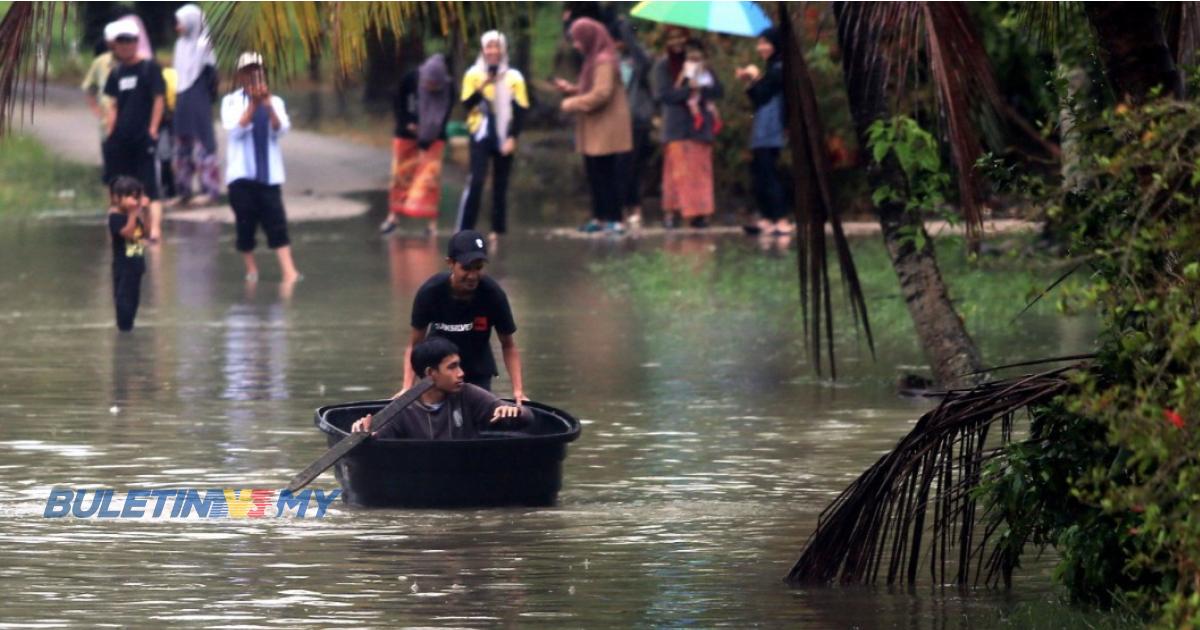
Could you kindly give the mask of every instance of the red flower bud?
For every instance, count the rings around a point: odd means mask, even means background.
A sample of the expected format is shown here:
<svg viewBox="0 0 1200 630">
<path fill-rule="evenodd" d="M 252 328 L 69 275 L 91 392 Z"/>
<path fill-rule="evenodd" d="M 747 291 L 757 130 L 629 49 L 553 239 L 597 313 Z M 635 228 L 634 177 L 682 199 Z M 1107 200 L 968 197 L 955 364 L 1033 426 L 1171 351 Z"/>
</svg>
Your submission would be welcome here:
<svg viewBox="0 0 1200 630">
<path fill-rule="evenodd" d="M 1163 414 L 1164 418 L 1171 424 L 1177 428 L 1183 429 L 1184 425 L 1184 420 L 1177 412 L 1171 409 L 1164 409 Z"/>
</svg>

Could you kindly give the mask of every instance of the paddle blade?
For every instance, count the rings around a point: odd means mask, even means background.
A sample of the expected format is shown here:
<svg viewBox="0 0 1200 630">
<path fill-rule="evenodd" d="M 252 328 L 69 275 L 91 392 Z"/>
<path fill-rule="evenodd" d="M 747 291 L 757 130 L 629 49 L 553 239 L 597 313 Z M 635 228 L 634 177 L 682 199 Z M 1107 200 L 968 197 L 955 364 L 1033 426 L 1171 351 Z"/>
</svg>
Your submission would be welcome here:
<svg viewBox="0 0 1200 630">
<path fill-rule="evenodd" d="M 371 434 L 364 432 L 359 433 L 352 433 L 338 442 L 310 465 L 293 477 L 286 489 L 290 492 L 294 493 L 305 487 L 320 475 L 331 467 L 344 456 L 367 439 Z"/>
<path fill-rule="evenodd" d="M 328 450 L 324 454 L 294 477 L 286 488 L 290 492 L 295 493 L 310 483 L 323 472 L 327 470 L 343 457 L 370 437 L 371 433 L 351 433 Z M 426 378 L 419 381 L 412 387 L 396 398 L 373 416 L 372 429 L 375 433 L 382 429 L 398 417 L 401 411 L 412 403 L 433 386 L 432 381 Z"/>
</svg>

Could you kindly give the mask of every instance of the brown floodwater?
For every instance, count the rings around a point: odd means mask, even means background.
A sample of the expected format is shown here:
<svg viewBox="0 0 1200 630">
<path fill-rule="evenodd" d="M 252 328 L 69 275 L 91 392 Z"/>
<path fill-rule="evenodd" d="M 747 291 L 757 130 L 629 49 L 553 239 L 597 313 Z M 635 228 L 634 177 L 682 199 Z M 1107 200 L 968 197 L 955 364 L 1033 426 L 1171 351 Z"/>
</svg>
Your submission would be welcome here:
<svg viewBox="0 0 1200 630">
<path fill-rule="evenodd" d="M 517 317 L 529 395 L 581 417 L 585 434 L 570 447 L 558 506 L 546 509 L 366 510 L 335 504 L 323 519 L 118 520 L 43 518 L 51 488 L 278 488 L 324 450 L 324 438 L 312 424 L 313 409 L 324 404 L 388 396 L 400 383 L 410 297 L 426 276 L 439 270 L 444 239 L 379 238 L 373 218 L 293 226 L 296 257 L 306 277 L 289 295 L 276 283 L 274 262 L 264 259 L 262 281 L 246 287 L 228 225 L 173 225 L 161 250 L 151 252 L 136 331 L 121 335 L 114 328 L 105 233 L 98 218 L 24 221 L 0 224 L 0 587 L 0 627 L 102 626 L 337 627 L 462 627 L 548 625 L 569 627 L 726 626 L 877 628 L 1094 627 L 1112 620 L 1069 608 L 1049 577 L 1050 563 L 1030 561 L 1011 591 L 865 588 L 792 588 L 781 582 L 820 513 L 835 495 L 900 438 L 929 403 L 898 398 L 891 385 L 897 365 L 920 364 L 919 355 L 882 353 L 876 362 L 849 352 L 837 383 L 816 378 L 779 314 L 742 309 L 727 327 L 707 312 L 643 318 L 627 294 L 611 291 L 593 263 L 663 246 L 661 240 L 614 243 L 514 234 L 494 256 L 490 272 L 506 287 Z M 1086 351 L 1091 336 L 1079 321 L 1039 315 L 1026 323 L 1028 333 L 1005 345 L 1012 357 Z M 679 255 L 763 256 L 758 248 L 737 238 L 697 239 Z M 316 487 L 337 487 L 329 474 Z"/>
</svg>

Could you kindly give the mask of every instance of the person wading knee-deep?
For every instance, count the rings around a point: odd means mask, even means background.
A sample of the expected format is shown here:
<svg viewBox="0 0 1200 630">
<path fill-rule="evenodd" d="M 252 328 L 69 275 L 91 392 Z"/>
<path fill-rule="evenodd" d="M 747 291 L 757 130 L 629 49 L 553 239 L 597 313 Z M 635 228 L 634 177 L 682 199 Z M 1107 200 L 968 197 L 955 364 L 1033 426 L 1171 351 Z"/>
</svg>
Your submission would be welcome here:
<svg viewBox="0 0 1200 630">
<path fill-rule="evenodd" d="M 507 232 L 507 188 L 517 141 L 529 103 L 526 85 L 522 73 L 509 66 L 505 35 L 493 29 L 481 37 L 482 51 L 475 63 L 463 76 L 462 103 L 469 111 L 466 123 L 470 135 L 470 175 L 460 203 L 456 230 L 474 229 L 478 218 L 488 162 L 492 163 L 492 188 L 491 235 L 493 239 Z"/>
<path fill-rule="evenodd" d="M 148 202 L 141 182 L 130 176 L 117 176 L 110 186 L 111 205 L 107 216 L 108 230 L 110 234 L 112 250 L 111 270 L 114 302 L 118 329 L 122 331 L 132 331 L 140 300 L 140 284 L 145 271 L 145 248 L 144 239 L 148 233 L 142 219 L 143 209 Z"/>
<path fill-rule="evenodd" d="M 236 249 L 243 254 L 247 281 L 257 281 L 258 272 L 253 253 L 256 245 L 255 234 L 260 225 L 265 233 L 268 246 L 276 251 L 284 283 L 296 281 L 299 277 L 292 258 L 281 191 L 284 180 L 283 162 L 278 141 L 280 136 L 289 130 L 290 122 L 282 99 L 270 93 L 265 79 L 261 55 L 247 51 L 238 58 L 237 77 L 239 89 L 224 97 L 221 108 L 222 125 L 228 133 L 226 176 L 230 204 L 236 219 Z"/>
</svg>

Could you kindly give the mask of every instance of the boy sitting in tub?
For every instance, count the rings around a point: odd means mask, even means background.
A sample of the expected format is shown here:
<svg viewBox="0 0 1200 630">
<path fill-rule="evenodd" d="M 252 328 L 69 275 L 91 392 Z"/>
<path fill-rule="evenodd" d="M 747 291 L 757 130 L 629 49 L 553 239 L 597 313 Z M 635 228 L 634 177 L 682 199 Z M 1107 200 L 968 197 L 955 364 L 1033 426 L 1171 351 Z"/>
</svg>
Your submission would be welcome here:
<svg viewBox="0 0 1200 630">
<path fill-rule="evenodd" d="M 431 337 L 413 346 L 410 361 L 415 374 L 429 377 L 434 385 L 383 429 L 375 433 L 375 438 L 437 440 L 478 438 L 481 431 L 491 428 L 510 428 L 528 423 L 533 417 L 532 410 L 526 406 L 508 404 L 487 390 L 464 382 L 464 373 L 457 348 L 454 343 L 442 337 Z M 372 415 L 368 414 L 351 425 L 354 432 L 367 432 L 371 431 Z"/>
</svg>

